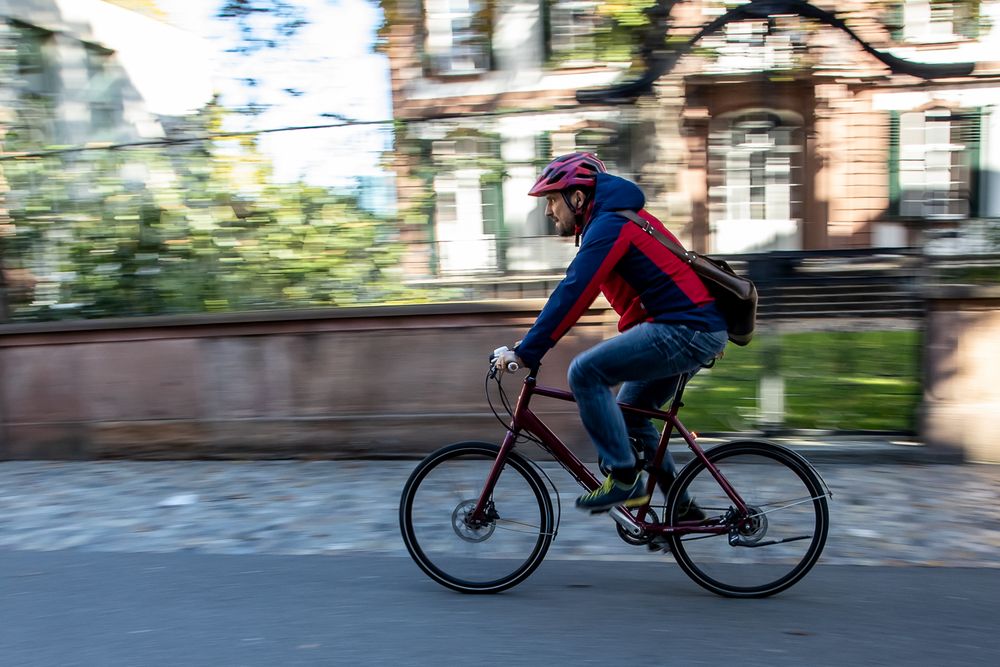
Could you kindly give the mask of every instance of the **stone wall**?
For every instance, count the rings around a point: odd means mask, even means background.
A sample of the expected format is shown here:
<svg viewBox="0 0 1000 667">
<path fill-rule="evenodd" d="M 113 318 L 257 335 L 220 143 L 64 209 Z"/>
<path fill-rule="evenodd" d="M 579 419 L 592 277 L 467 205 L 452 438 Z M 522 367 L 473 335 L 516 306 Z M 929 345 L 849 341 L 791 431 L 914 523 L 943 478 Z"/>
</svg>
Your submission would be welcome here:
<svg viewBox="0 0 1000 667">
<path fill-rule="evenodd" d="M 146 318 L 0 326 L 0 459 L 353 457 L 420 456 L 444 444 L 466 439 L 499 441 L 504 431 L 490 411 L 483 390 L 488 352 L 522 336 L 543 304 L 539 299 L 513 302 L 281 312 L 236 315 Z M 931 448 L 969 460 L 1000 462 L 1000 350 L 1000 288 L 938 290 L 929 295 L 924 360 L 924 392 L 920 438 Z M 604 306 L 595 306 L 550 354 L 539 377 L 541 384 L 565 387 L 565 371 L 572 356 L 615 332 L 615 316 Z M 542 398 L 534 406 L 577 453 L 591 460 L 594 453 L 573 405 Z M 520 375 L 507 386 L 516 395 Z"/>
<path fill-rule="evenodd" d="M 1000 286 L 982 287 L 956 287 L 936 289 L 929 294 L 924 363 L 924 393 L 921 435 L 929 446 L 959 454 L 964 460 L 1000 463 L 1000 338 Z"/>
<path fill-rule="evenodd" d="M 483 387 L 488 355 L 497 346 L 514 342 L 526 331 L 544 302 L 522 301 L 506 304 L 458 304 L 173 318 L 140 318 L 0 327 L 0 459 L 178 458 L 201 457 L 329 457 L 422 455 L 442 445 L 468 438 L 499 442 L 504 432 L 489 409 Z M 564 388 L 566 368 L 573 355 L 614 332 L 613 312 L 595 306 L 547 358 L 539 382 Z M 542 398 L 536 407 L 553 429 L 585 454 L 593 455 L 573 405 Z M 516 397 L 521 375 L 507 383 Z"/>
</svg>

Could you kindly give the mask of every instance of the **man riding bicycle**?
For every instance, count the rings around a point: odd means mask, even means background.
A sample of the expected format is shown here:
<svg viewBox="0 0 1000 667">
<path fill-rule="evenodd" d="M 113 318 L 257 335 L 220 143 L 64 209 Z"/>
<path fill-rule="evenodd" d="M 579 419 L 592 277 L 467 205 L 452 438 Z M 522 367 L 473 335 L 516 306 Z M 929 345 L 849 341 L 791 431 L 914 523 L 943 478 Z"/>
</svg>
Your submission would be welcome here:
<svg viewBox="0 0 1000 667">
<path fill-rule="evenodd" d="M 610 388 L 622 382 L 617 401 L 649 409 L 659 409 L 674 393 L 681 376 L 695 373 L 721 355 L 727 340 L 726 324 L 704 283 L 686 263 L 618 211 L 632 210 L 673 239 L 661 222 L 642 209 L 646 198 L 634 183 L 608 173 L 602 161 L 593 153 L 579 152 L 556 157 L 543 171 L 528 195 L 546 198 L 545 214 L 553 221 L 560 237 L 577 236 L 579 251 L 528 333 L 514 348 L 497 356 L 497 367 L 505 371 L 511 361 L 533 369 L 602 292 L 620 317 L 618 335 L 578 355 L 569 367 L 568 380 L 585 427 L 595 445 L 602 465 L 610 473 L 600 487 L 577 498 L 576 506 L 595 513 L 620 505 L 635 507 L 650 501 L 629 437 L 643 447 L 649 460 L 654 456 L 660 435 L 647 417 L 624 417 Z M 665 494 L 677 471 L 668 451 L 657 483 Z M 682 520 L 695 520 L 705 517 L 690 498 L 682 498 Z"/>
</svg>

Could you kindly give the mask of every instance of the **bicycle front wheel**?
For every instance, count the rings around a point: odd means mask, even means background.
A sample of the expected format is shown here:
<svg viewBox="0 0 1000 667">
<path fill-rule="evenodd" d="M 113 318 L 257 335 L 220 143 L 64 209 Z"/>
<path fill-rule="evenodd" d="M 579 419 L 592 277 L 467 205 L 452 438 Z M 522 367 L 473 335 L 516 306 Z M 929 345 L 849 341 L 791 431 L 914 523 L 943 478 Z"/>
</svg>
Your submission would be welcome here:
<svg viewBox="0 0 1000 667">
<path fill-rule="evenodd" d="M 706 523 L 728 528 L 723 534 L 671 534 L 671 546 L 677 562 L 686 574 L 704 588 L 726 597 L 764 597 L 783 591 L 801 579 L 816 563 L 824 547 L 829 527 L 829 514 L 826 487 L 806 461 L 792 451 L 771 443 L 746 441 L 725 444 L 708 451 L 707 456 L 748 506 L 749 512 L 742 516 L 702 460 L 694 459 L 681 472 L 671 492 L 668 515 L 674 524 L 684 508 L 681 498 L 693 499 L 708 517 Z"/>
<path fill-rule="evenodd" d="M 400 526 L 405 545 L 417 565 L 435 581 L 454 590 L 467 593 L 494 593 L 510 588 L 528 577 L 541 562 L 552 541 L 554 521 L 553 507 L 547 489 L 538 474 L 527 460 L 514 452 L 509 455 L 488 503 L 485 520 L 474 524 L 469 519 L 499 452 L 499 446 L 487 443 L 464 442 L 448 446 L 431 454 L 418 465 L 404 487 L 400 505 Z"/>
</svg>

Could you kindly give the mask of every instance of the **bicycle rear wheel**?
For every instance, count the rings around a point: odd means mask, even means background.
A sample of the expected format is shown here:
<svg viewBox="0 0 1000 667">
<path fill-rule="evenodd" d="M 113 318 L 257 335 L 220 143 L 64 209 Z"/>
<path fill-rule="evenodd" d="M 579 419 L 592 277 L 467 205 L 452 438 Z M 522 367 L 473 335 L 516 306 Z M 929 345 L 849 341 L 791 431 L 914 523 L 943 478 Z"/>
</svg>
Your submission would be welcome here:
<svg viewBox="0 0 1000 667">
<path fill-rule="evenodd" d="M 679 565 L 696 583 L 717 594 L 729 597 L 764 597 L 783 591 L 801 579 L 816 563 L 824 547 L 829 527 L 829 514 L 826 487 L 806 461 L 792 451 L 771 443 L 747 441 L 722 445 L 707 452 L 707 457 L 720 471 L 748 506 L 750 513 L 741 517 L 729 497 L 702 461 L 694 459 L 681 471 L 670 495 L 668 515 L 674 524 L 682 508 L 678 500 L 686 492 L 708 516 L 707 523 L 726 526 L 728 530 L 722 535 L 691 534 L 671 534 L 671 547 Z"/>
<path fill-rule="evenodd" d="M 552 504 L 546 487 L 530 463 L 518 454 L 510 453 L 487 506 L 487 520 L 477 526 L 468 521 L 500 448 L 490 443 L 463 442 L 448 446 L 431 454 L 418 465 L 404 486 L 400 506 L 400 526 L 405 545 L 417 565 L 435 581 L 454 590 L 467 593 L 494 593 L 510 588 L 528 577 L 541 562 L 552 541 L 554 520 Z"/>
</svg>

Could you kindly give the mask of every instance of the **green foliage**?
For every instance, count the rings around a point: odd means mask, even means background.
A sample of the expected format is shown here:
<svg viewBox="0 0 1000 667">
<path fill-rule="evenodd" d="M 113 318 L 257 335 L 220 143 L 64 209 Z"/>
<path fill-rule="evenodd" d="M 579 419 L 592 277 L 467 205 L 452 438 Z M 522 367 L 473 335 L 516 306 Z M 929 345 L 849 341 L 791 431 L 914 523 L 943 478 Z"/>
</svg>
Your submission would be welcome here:
<svg viewBox="0 0 1000 667">
<path fill-rule="evenodd" d="M 991 286 L 1000 285 L 1000 260 L 993 264 L 973 265 L 961 267 L 950 267 L 938 270 L 935 279 L 941 284 L 958 284 Z"/>
<path fill-rule="evenodd" d="M 765 332 L 747 348 L 728 346 L 725 357 L 711 369 L 700 372 L 691 383 L 681 417 L 688 426 L 700 432 L 740 431 L 758 427 L 758 391 L 765 364 L 772 354 L 778 361 L 772 372 L 780 373 L 784 381 L 785 409 L 783 428 L 800 429 L 915 431 L 916 412 L 920 401 L 920 334 L 915 331 L 886 331 L 844 332 L 824 331 L 778 334 Z"/>
<path fill-rule="evenodd" d="M 0 162 L 10 188 L 7 207 L 17 233 L 5 246 L 6 253 L 33 270 L 40 279 L 35 304 L 15 309 L 14 319 L 48 319 L 349 305 L 421 300 L 424 295 L 403 289 L 397 268 L 402 252 L 392 223 L 360 210 L 355 197 L 300 183 L 274 185 L 269 177 L 270 169 L 249 137 L 158 148 L 99 151 Z M 224 111 L 212 106 L 196 123 L 202 132 L 219 128 Z M 7 150 L 20 149 L 16 141 Z"/>
<path fill-rule="evenodd" d="M 647 12 L 657 4 L 657 0 L 619 0 L 611 2 L 596 3 L 593 29 L 589 40 L 583 40 L 571 50 L 560 50 L 559 36 L 553 36 L 553 50 L 555 62 L 578 60 L 591 60 L 599 62 L 628 62 L 634 59 L 638 51 L 649 38 L 648 33 L 652 26 Z M 673 3 L 665 3 L 672 7 Z"/>
</svg>

